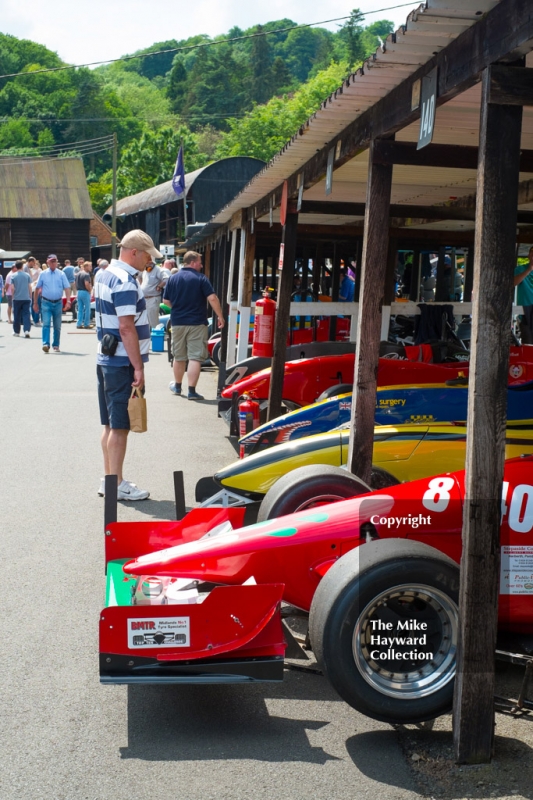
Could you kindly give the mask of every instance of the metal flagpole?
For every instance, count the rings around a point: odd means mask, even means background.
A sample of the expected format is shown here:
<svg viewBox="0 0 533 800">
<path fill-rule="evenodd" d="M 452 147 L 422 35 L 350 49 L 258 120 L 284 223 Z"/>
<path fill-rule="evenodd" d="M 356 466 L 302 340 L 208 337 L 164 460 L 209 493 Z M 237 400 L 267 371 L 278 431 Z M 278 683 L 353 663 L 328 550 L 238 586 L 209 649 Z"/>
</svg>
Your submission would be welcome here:
<svg viewBox="0 0 533 800">
<path fill-rule="evenodd" d="M 187 239 L 187 231 L 186 233 L 187 225 L 187 214 L 186 195 L 185 178 L 184 176 L 184 190 L 183 199 L 184 221 L 184 241 L 188 240 Z M 185 176 L 184 159 L 184 152 L 183 139 L 181 139 L 181 146 L 183 158 L 183 172 Z"/>
</svg>

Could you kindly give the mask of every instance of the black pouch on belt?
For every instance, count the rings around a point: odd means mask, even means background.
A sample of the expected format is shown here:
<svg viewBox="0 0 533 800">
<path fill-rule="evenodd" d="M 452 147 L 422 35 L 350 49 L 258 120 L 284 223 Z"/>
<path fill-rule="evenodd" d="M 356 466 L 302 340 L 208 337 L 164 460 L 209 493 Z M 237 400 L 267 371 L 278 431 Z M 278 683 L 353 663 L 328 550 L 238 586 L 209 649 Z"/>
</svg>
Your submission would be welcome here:
<svg viewBox="0 0 533 800">
<path fill-rule="evenodd" d="M 114 356 L 116 352 L 118 345 L 118 339 L 111 334 L 107 333 L 102 337 L 101 344 L 101 351 L 103 355 L 110 356 Z"/>
</svg>

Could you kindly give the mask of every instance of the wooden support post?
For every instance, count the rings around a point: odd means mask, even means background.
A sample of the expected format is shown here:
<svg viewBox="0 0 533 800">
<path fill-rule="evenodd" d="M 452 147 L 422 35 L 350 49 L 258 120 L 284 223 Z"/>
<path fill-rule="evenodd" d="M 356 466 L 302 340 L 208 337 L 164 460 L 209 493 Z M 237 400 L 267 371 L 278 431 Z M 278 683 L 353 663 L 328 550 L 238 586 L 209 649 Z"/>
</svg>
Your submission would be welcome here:
<svg viewBox="0 0 533 800">
<path fill-rule="evenodd" d="M 338 256 L 338 249 L 335 241 L 333 244 L 332 270 L 331 281 L 331 294 L 332 302 L 339 302 L 340 273 L 340 259 Z M 331 341 L 335 341 L 336 337 L 337 316 L 330 316 L 329 333 L 329 338 Z"/>
<path fill-rule="evenodd" d="M 209 280 L 211 277 L 211 246 L 209 242 L 206 246 L 203 259 L 204 263 L 204 273 Z"/>
<path fill-rule="evenodd" d="M 474 243 L 468 247 L 468 252 L 465 261 L 465 280 L 463 294 L 464 302 L 470 302 L 472 293 L 474 268 Z"/>
<path fill-rule="evenodd" d="M 173 474 L 176 515 L 176 520 L 182 520 L 186 514 L 185 494 L 184 485 L 184 478 L 183 471 L 174 471 Z"/>
<path fill-rule="evenodd" d="M 219 243 L 219 256 L 218 267 L 220 270 L 220 282 L 221 288 L 219 296 L 226 324 L 222 330 L 221 339 L 219 376 L 217 386 L 217 395 L 219 396 L 223 390 L 226 376 L 227 342 L 229 306 L 227 302 L 227 297 L 229 274 L 230 245 L 225 235 Z"/>
<path fill-rule="evenodd" d="M 490 69 L 482 74 L 482 89 L 479 158 L 477 181 L 472 345 L 469 378 L 465 495 L 459 607 L 460 611 L 457 670 L 454 704 L 454 737 L 456 758 L 459 763 L 481 763 L 490 761 L 494 734 L 494 664 L 497 622 L 499 572 L 501 497 L 504 461 L 508 366 L 515 248 L 522 108 L 518 106 L 499 106 L 488 102 L 490 87 Z"/>
<path fill-rule="evenodd" d="M 449 298 L 448 298 L 446 290 L 446 285 L 444 271 L 445 273 L 445 248 L 441 246 L 438 251 L 438 257 L 436 277 L 435 298 L 435 302 L 447 302 Z"/>
<path fill-rule="evenodd" d="M 118 480 L 117 475 L 106 475 L 104 482 L 105 499 L 104 502 L 104 529 L 107 530 L 107 526 L 117 521 L 117 502 Z"/>
<path fill-rule="evenodd" d="M 248 344 L 254 272 L 255 249 L 256 241 L 256 234 L 251 232 L 251 227 L 249 224 L 245 237 L 245 243 L 243 255 L 242 274 L 242 279 L 239 308 L 240 312 L 240 322 L 237 355 L 237 362 L 248 358 Z"/>
<path fill-rule="evenodd" d="M 395 278 L 396 274 L 398 253 L 397 252 L 397 238 L 389 238 L 387 256 L 387 264 L 385 276 L 385 286 L 383 299 L 382 318 L 380 341 L 387 341 L 390 327 L 391 305 L 395 300 Z"/>
<path fill-rule="evenodd" d="M 356 248 L 355 254 L 356 264 L 356 270 L 354 298 L 357 303 L 359 301 L 361 284 L 362 254 L 362 241 L 361 237 L 357 237 L 355 246 Z"/>
<path fill-rule="evenodd" d="M 227 288 L 227 293 L 228 313 L 226 321 L 226 366 L 231 366 L 235 363 L 236 345 L 236 330 L 237 320 L 236 303 L 233 302 L 237 290 L 236 283 L 236 276 L 239 270 L 235 270 L 235 264 L 237 256 L 237 229 L 233 228 L 231 232 L 231 246 L 228 277 Z"/>
<path fill-rule="evenodd" d="M 420 291 L 420 248 L 414 247 L 412 257 L 411 272 L 411 276 L 408 294 L 410 301 L 418 302 Z"/>
<path fill-rule="evenodd" d="M 281 413 L 287 334 L 290 317 L 290 305 L 293 282 L 298 220 L 298 213 L 291 209 L 287 211 L 286 223 L 283 229 L 282 240 L 284 247 L 284 253 L 283 268 L 279 279 L 274 339 L 274 344 L 268 405 L 268 421 L 277 418 Z"/>
<path fill-rule="evenodd" d="M 392 165 L 373 164 L 374 141 L 369 149 L 369 168 L 363 242 L 362 269 L 354 379 L 354 390 L 351 421 L 351 430 L 348 459 L 348 469 L 369 484 L 372 467 L 374 421 L 382 310 L 385 287 L 388 242 L 389 212 L 392 178 Z"/>
<path fill-rule="evenodd" d="M 313 291 L 313 300 L 318 301 L 320 282 L 321 267 L 323 260 L 323 247 L 322 242 L 318 242 L 316 246 L 313 263 L 312 285 L 311 287 Z"/>
</svg>

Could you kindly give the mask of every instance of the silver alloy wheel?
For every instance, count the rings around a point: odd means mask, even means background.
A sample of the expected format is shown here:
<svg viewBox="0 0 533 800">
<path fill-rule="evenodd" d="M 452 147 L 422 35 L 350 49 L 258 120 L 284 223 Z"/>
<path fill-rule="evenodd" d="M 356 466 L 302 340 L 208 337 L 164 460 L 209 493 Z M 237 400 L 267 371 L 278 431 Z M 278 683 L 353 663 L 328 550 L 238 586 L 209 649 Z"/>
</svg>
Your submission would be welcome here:
<svg viewBox="0 0 533 800">
<path fill-rule="evenodd" d="M 412 584 L 394 586 L 377 595 L 362 611 L 355 626 L 352 641 L 353 656 L 360 674 L 371 687 L 382 694 L 398 699 L 420 698 L 438 692 L 455 677 L 458 624 L 458 608 L 450 597 L 432 586 Z M 408 644 L 376 645 L 377 636 L 408 638 L 410 633 L 419 633 L 408 628 L 398 629 L 399 624 L 404 625 L 426 623 L 428 635 L 426 645 L 414 651 L 405 649 L 414 646 Z M 394 652 L 402 654 L 414 652 L 423 656 L 409 659 L 394 657 Z M 392 652 L 393 656 L 381 659 L 377 653 L 388 655 Z M 380 650 L 384 646 L 394 649 L 386 651 Z"/>
</svg>

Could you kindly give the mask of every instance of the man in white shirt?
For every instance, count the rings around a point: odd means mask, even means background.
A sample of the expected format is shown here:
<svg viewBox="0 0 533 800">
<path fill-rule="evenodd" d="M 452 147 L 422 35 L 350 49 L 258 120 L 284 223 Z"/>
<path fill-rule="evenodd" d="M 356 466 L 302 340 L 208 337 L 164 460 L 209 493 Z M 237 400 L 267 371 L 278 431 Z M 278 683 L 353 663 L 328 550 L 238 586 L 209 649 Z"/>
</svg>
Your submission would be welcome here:
<svg viewBox="0 0 533 800">
<path fill-rule="evenodd" d="M 146 268 L 142 276 L 142 282 L 141 286 L 146 302 L 146 306 L 150 328 L 156 328 L 159 323 L 159 307 L 161 302 L 162 290 L 171 274 L 155 264 L 152 261 Z"/>
</svg>

